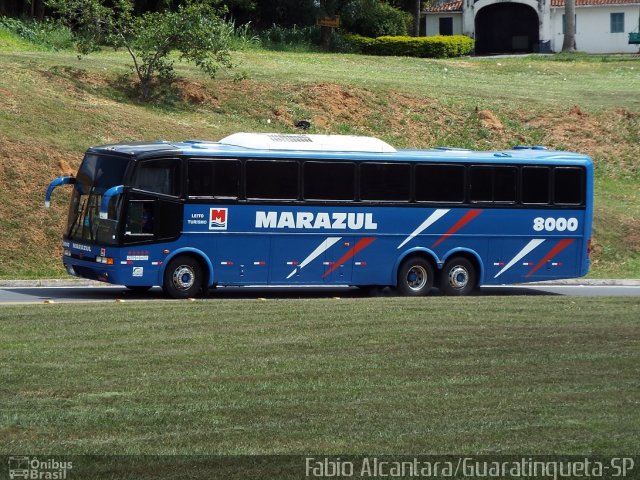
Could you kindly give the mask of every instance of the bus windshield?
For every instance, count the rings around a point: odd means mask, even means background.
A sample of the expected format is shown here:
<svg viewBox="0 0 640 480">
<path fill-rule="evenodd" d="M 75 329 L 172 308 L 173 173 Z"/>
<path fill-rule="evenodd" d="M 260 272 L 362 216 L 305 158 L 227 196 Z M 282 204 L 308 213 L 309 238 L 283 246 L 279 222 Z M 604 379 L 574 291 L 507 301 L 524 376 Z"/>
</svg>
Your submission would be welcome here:
<svg viewBox="0 0 640 480">
<path fill-rule="evenodd" d="M 79 169 L 72 197 L 68 219 L 68 237 L 73 240 L 111 244 L 116 244 L 116 228 L 118 216 L 118 207 L 112 206 L 113 211 L 109 215 L 110 220 L 99 220 L 99 213 L 100 202 L 105 191 L 114 186 L 122 185 L 129 159 L 91 154 L 87 154 L 84 159 Z"/>
</svg>

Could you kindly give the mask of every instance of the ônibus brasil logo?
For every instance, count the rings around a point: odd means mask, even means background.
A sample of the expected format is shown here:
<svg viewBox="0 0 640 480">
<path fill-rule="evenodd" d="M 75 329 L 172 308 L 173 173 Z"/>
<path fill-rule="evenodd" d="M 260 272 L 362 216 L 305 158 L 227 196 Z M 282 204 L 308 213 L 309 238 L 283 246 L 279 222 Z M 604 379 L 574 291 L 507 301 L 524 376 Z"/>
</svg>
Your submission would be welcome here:
<svg viewBox="0 0 640 480">
<path fill-rule="evenodd" d="M 209 230 L 227 230 L 228 212 L 228 208 L 210 208 L 209 221 Z"/>
</svg>

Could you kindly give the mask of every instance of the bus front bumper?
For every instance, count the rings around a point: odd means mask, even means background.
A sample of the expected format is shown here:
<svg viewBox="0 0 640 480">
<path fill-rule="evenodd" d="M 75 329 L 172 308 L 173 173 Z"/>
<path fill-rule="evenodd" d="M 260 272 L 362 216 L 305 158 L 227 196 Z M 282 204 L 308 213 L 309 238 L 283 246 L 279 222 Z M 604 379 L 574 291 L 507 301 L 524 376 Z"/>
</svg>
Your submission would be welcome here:
<svg viewBox="0 0 640 480">
<path fill-rule="evenodd" d="M 66 270 L 70 275 L 112 284 L 132 286 L 152 286 L 157 284 L 158 272 L 159 266 L 146 264 L 118 265 L 108 265 L 97 262 L 64 257 L 63 264 Z"/>
</svg>

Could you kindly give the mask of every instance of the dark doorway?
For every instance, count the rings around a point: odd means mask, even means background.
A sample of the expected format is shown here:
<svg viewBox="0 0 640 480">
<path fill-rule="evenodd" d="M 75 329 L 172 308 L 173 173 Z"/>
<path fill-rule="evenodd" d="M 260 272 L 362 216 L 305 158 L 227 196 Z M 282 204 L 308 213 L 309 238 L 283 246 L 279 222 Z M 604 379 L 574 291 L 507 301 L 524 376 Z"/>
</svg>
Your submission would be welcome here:
<svg viewBox="0 0 640 480">
<path fill-rule="evenodd" d="M 515 53 L 522 53 L 533 52 L 537 50 L 539 41 L 539 22 L 537 12 L 527 5 L 516 3 L 500 3 L 487 6 L 481 9 L 475 17 L 475 36 L 476 44 L 475 48 L 476 54 Z"/>
</svg>

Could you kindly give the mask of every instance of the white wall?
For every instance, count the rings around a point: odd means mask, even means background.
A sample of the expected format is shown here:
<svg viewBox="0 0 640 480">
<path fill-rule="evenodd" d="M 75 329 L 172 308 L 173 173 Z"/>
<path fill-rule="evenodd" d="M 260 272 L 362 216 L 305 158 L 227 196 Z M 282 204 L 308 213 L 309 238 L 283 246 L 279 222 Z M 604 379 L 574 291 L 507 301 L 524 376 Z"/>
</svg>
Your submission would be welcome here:
<svg viewBox="0 0 640 480">
<path fill-rule="evenodd" d="M 433 13 L 426 15 L 426 36 L 430 36 L 439 35 L 439 18 L 448 17 L 453 17 L 453 35 L 462 35 L 462 12 L 444 12 L 442 13 Z"/>
<path fill-rule="evenodd" d="M 638 31 L 638 24 L 640 13 L 640 5 L 603 5 L 601 6 L 590 6 L 576 7 L 576 44 L 579 51 L 591 53 L 637 53 L 640 45 L 628 45 L 628 32 Z M 564 8 L 551 8 L 552 36 L 552 50 L 559 53 L 562 49 L 563 40 L 562 25 L 562 17 L 564 13 Z M 624 33 L 610 33 L 610 13 L 624 13 L 625 17 Z"/>
</svg>

